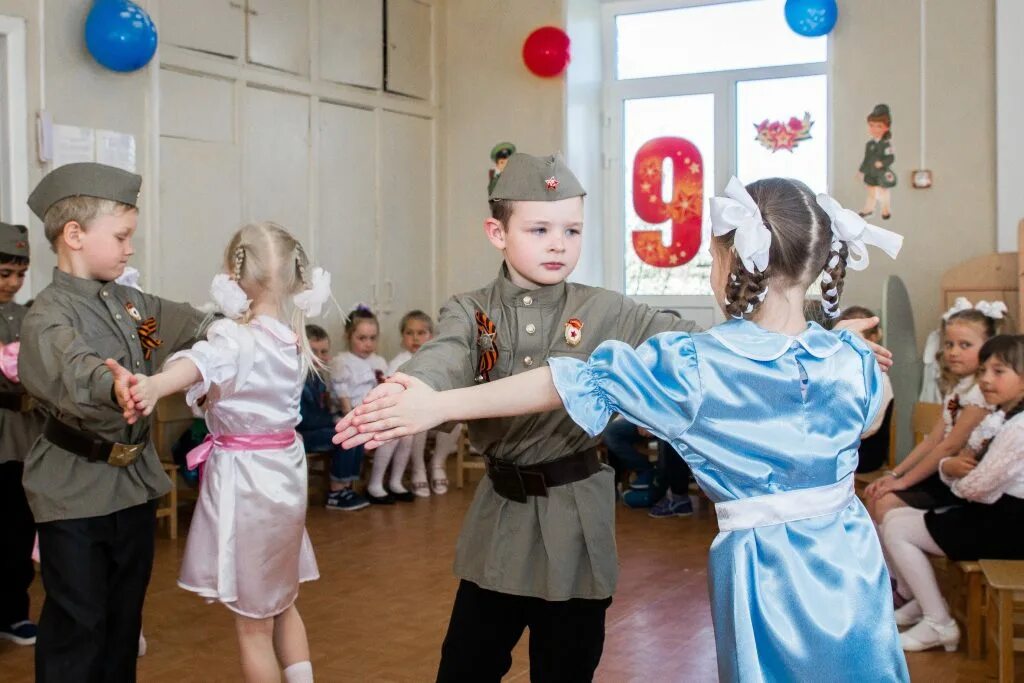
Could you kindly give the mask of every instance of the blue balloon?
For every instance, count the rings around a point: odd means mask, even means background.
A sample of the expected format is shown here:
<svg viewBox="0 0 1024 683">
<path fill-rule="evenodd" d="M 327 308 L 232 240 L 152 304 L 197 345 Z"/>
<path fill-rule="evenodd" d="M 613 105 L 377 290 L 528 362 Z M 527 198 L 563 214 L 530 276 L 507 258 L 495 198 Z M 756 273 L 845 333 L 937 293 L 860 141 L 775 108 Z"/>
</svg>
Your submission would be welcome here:
<svg viewBox="0 0 1024 683">
<path fill-rule="evenodd" d="M 144 67 L 152 58 L 156 50 L 158 41 L 156 27 L 147 13 L 131 0 L 96 0 L 85 22 L 85 39 L 88 50 L 101 65 L 118 72 L 131 72 Z"/>
<path fill-rule="evenodd" d="M 784 12 L 787 23 L 792 30 L 801 36 L 814 37 L 826 35 L 833 29 L 838 17 L 838 9 L 836 0 L 786 0 Z"/>
</svg>

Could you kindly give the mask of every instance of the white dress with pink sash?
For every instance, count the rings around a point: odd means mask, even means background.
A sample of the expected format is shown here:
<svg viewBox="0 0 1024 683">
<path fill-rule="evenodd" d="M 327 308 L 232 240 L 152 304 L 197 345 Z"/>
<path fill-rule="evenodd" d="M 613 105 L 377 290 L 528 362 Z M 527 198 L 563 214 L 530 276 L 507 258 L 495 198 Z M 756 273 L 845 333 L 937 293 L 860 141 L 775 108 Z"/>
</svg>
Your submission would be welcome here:
<svg viewBox="0 0 1024 683">
<path fill-rule="evenodd" d="M 300 419 L 299 402 L 304 379 L 300 353 L 292 330 L 276 319 L 260 316 L 246 326 L 225 318 L 211 325 L 207 340 L 170 358 L 189 358 L 199 369 L 203 379 L 188 389 L 187 403 L 206 420 L 212 438 L 190 454 L 190 461 L 205 459 L 201 489 L 188 537 L 178 585 L 213 601 L 222 602 L 234 612 L 252 618 L 268 618 L 286 611 L 297 598 L 299 583 L 320 578 L 305 526 L 307 499 L 307 469 L 302 439 L 294 438 L 294 430 Z"/>
</svg>

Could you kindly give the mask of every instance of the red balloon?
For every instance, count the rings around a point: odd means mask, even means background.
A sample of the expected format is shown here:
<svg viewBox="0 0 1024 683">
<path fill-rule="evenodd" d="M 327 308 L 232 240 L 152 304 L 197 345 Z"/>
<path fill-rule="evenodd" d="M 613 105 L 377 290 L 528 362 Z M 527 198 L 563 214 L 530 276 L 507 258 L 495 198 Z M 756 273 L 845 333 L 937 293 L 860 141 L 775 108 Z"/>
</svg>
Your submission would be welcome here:
<svg viewBox="0 0 1024 683">
<path fill-rule="evenodd" d="M 531 72 L 540 77 L 554 77 L 560 75 L 566 68 L 570 60 L 570 38 L 562 29 L 552 26 L 546 26 L 537 29 L 530 34 L 524 42 L 522 54 L 524 62 Z"/>
</svg>

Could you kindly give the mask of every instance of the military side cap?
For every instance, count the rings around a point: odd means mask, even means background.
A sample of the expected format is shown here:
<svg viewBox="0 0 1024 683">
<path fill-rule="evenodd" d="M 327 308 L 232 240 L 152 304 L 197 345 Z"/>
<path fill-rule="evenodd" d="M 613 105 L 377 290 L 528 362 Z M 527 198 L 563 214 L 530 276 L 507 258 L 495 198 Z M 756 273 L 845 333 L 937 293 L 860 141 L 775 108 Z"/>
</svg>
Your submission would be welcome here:
<svg viewBox="0 0 1024 683">
<path fill-rule="evenodd" d="M 889 106 L 886 104 L 879 104 L 874 107 L 872 111 L 869 115 L 869 118 L 874 118 L 891 117 Z"/>
<path fill-rule="evenodd" d="M 493 147 L 490 153 L 491 160 L 497 162 L 499 155 L 502 155 L 508 157 L 516 152 L 516 146 L 510 142 L 500 142 Z"/>
<path fill-rule="evenodd" d="M 30 255 L 30 250 L 28 238 L 28 233 L 26 227 L 21 225 L 11 225 L 0 221 L 0 253 L 11 256 L 23 257 L 27 259 Z"/>
<path fill-rule="evenodd" d="M 540 157 L 517 152 L 511 156 L 490 194 L 489 200 L 536 201 L 555 201 L 575 197 L 585 196 L 585 191 L 576 177 L 566 165 L 560 154 Z"/>
<path fill-rule="evenodd" d="M 28 205 L 36 216 L 43 220 L 46 211 L 56 203 L 69 197 L 86 196 L 115 201 L 135 207 L 142 181 L 141 176 L 112 166 L 90 162 L 84 162 L 65 165 L 53 170 L 43 178 L 28 198 Z"/>
</svg>

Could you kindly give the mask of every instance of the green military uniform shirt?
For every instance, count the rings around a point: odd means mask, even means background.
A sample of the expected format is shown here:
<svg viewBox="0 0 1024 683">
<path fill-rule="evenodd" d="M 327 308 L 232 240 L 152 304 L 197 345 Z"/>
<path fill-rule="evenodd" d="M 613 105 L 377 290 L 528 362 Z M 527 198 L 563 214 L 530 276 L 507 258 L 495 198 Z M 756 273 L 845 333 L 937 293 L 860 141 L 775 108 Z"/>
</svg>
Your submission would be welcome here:
<svg viewBox="0 0 1024 683">
<path fill-rule="evenodd" d="M 493 344 L 499 354 L 488 378 L 494 380 L 541 366 L 551 355 L 587 358 L 599 343 L 613 338 L 637 346 L 654 334 L 670 330 L 694 331 L 695 324 L 654 310 L 608 290 L 565 282 L 532 290 L 522 289 L 511 283 L 504 265 L 497 279 L 482 289 L 452 297 L 441 310 L 437 334 L 400 369 L 440 391 L 474 385 L 481 351 L 489 345 L 478 331 L 476 313 L 483 312 L 495 325 Z M 602 599 L 614 594 L 618 572 L 614 524 L 615 494 L 613 470 L 608 466 L 585 480 L 549 489 L 547 497 L 529 497 L 526 503 L 516 503 L 497 494 L 487 476 L 479 484 L 456 547 L 455 574 L 488 590 L 555 601 L 577 598 Z M 589 437 L 562 409 L 547 413 L 470 422 L 470 439 L 476 450 L 522 466 L 558 459 L 595 446 L 600 439 Z M 580 339 L 574 346 L 566 339 Z"/>
<path fill-rule="evenodd" d="M 859 170 L 864 174 L 864 181 L 866 185 L 892 189 L 897 183 L 897 178 L 891 167 L 894 162 L 894 155 L 891 137 L 887 134 L 879 140 L 870 139 L 866 144 L 864 158 Z M 876 163 L 881 163 L 880 167 L 876 167 Z"/>
<path fill-rule="evenodd" d="M 0 408 L 0 462 L 23 461 L 36 438 L 41 430 L 43 417 L 40 411 L 19 412 Z M 19 341 L 22 322 L 27 312 L 26 306 L 13 302 L 0 305 L 0 343 L 5 344 Z M 0 393 L 22 395 L 25 391 L 22 385 L 9 379 L 0 372 Z"/>
<path fill-rule="evenodd" d="M 112 358 L 131 371 L 152 374 L 170 354 L 195 342 L 201 335 L 205 315 L 187 304 L 170 302 L 122 285 L 78 278 L 55 269 L 52 283 L 39 294 L 23 322 L 19 372 L 24 388 L 42 404 L 43 411 L 73 428 L 85 430 L 111 442 L 140 443 L 149 441 L 148 419 L 128 426 L 112 394 L 113 376 L 104 365 L 105 358 Z M 41 436 L 26 457 L 23 482 L 36 522 L 100 516 L 147 502 L 166 493 L 170 486 L 151 441 L 134 463 L 124 468 L 86 459 L 57 447 Z M 149 359 L 140 337 L 159 340 Z M 139 329 L 151 316 L 155 322 L 155 332 Z"/>
</svg>

